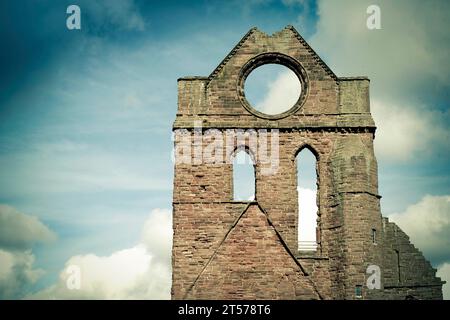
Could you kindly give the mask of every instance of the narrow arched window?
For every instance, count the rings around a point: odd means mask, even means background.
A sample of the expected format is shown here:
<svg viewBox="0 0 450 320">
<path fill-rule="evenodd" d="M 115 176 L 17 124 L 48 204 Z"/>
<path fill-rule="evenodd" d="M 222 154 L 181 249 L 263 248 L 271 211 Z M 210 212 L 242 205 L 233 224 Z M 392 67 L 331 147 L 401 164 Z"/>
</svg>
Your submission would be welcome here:
<svg viewBox="0 0 450 320">
<path fill-rule="evenodd" d="M 316 164 L 317 160 L 315 155 L 308 149 L 304 148 L 297 156 L 296 160 L 297 168 L 297 180 L 298 202 L 298 210 L 299 214 L 298 221 L 298 247 L 300 251 L 313 251 L 317 249 L 317 215 L 318 211 L 317 204 L 317 177 Z"/>
<path fill-rule="evenodd" d="M 255 171 L 254 164 L 250 156 L 245 149 L 238 149 L 235 153 L 233 157 L 233 201 L 251 201 L 255 200 Z"/>
</svg>

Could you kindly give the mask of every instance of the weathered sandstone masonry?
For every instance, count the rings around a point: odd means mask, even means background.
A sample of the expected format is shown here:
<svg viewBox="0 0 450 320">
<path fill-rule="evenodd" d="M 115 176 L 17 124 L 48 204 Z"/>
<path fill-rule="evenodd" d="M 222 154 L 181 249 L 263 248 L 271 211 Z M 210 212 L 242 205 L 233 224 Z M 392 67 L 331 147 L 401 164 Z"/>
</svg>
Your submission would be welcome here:
<svg viewBox="0 0 450 320">
<path fill-rule="evenodd" d="M 336 76 L 292 26 L 270 36 L 254 28 L 250 30 L 208 77 L 186 77 L 178 80 L 178 109 L 173 130 L 183 129 L 193 136 L 195 124 L 201 124 L 202 132 L 214 128 L 224 133 L 228 129 L 278 129 L 279 162 L 274 174 L 262 174 L 265 164 L 255 161 L 255 201 L 243 202 L 233 201 L 233 166 L 230 160 L 237 148 L 246 147 L 250 154 L 254 151 L 247 141 L 241 146 L 235 141 L 235 147 L 229 153 L 224 147 L 221 162 L 176 163 L 173 196 L 173 265 L 172 299 L 442 299 L 442 281 L 435 276 L 436 271 L 417 249 L 411 244 L 407 235 L 397 226 L 381 216 L 378 189 L 377 166 L 373 145 L 376 128 L 370 112 L 369 81 L 366 77 L 341 78 Z M 280 63 L 296 73 L 302 85 L 302 94 L 293 108 L 273 117 L 257 111 L 246 101 L 243 86 L 247 75 L 257 67 L 267 63 Z M 298 251 L 298 205 L 296 155 L 304 148 L 311 150 L 317 158 L 318 194 L 317 250 L 312 252 Z M 367 268 L 371 265 L 379 266 L 381 289 L 369 289 L 366 284 L 368 277 Z M 192 151 L 199 142 L 206 148 L 208 141 L 192 139 Z"/>
</svg>

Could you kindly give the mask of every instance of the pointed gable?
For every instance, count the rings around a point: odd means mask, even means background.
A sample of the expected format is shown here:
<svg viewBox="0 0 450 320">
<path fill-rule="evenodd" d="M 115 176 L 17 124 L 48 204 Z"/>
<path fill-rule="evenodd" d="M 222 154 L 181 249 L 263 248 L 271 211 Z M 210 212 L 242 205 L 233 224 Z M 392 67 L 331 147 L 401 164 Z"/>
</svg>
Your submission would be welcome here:
<svg viewBox="0 0 450 320">
<path fill-rule="evenodd" d="M 255 27 L 251 28 L 241 39 L 213 71 L 207 79 L 211 80 L 218 76 L 220 73 L 235 56 L 245 54 L 249 56 L 249 59 L 260 54 L 268 52 L 277 52 L 296 57 L 300 63 L 305 62 L 310 65 L 316 64 L 319 67 L 329 76 L 336 81 L 338 78 L 328 66 L 311 47 L 293 26 L 289 25 L 283 29 L 271 35 L 267 34 Z M 305 61 L 310 59 L 312 62 Z"/>
</svg>

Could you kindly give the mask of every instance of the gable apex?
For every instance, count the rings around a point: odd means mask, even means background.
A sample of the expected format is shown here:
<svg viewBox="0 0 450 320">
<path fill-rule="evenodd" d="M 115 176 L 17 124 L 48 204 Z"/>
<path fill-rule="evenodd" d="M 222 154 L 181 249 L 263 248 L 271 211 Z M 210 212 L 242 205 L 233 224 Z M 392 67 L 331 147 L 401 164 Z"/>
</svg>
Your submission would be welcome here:
<svg viewBox="0 0 450 320">
<path fill-rule="evenodd" d="M 289 25 L 284 28 L 293 32 L 295 36 L 301 44 L 305 46 L 308 50 L 314 57 L 316 61 L 320 64 L 333 79 L 338 80 L 338 78 L 334 72 L 331 69 L 315 51 L 300 34 L 292 25 Z"/>
<path fill-rule="evenodd" d="M 227 63 L 247 41 L 251 35 L 258 34 L 265 38 L 272 38 L 278 36 L 284 32 L 290 31 L 295 38 L 299 41 L 314 58 L 317 63 L 320 64 L 327 74 L 335 80 L 337 81 L 339 79 L 336 75 L 331 69 L 320 57 L 312 48 L 300 34 L 292 25 L 287 25 L 285 28 L 270 35 L 260 30 L 256 27 L 252 27 L 241 39 L 219 64 L 211 73 L 208 77 L 209 80 L 213 79 L 224 67 Z"/>
<path fill-rule="evenodd" d="M 208 77 L 209 81 L 210 80 L 215 77 L 214 76 L 220 72 L 220 71 L 225 65 L 236 53 L 239 48 L 244 44 L 251 34 L 258 30 L 255 26 L 247 32 L 235 46 L 219 64 L 212 72 Z"/>
</svg>

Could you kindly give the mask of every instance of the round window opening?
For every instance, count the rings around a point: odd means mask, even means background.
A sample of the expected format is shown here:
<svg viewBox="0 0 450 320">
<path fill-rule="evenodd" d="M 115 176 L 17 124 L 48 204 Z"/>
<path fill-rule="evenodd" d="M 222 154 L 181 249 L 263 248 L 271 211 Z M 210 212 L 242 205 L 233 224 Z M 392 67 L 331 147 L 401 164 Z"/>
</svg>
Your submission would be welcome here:
<svg viewBox="0 0 450 320">
<path fill-rule="evenodd" d="M 300 81 L 296 74 L 289 68 L 281 64 L 269 63 L 260 66 L 251 71 L 245 80 L 244 87 L 245 97 L 248 102 L 253 108 L 262 113 L 269 115 L 278 115 L 291 109 L 298 101 L 302 92 L 302 86 Z"/>
</svg>

